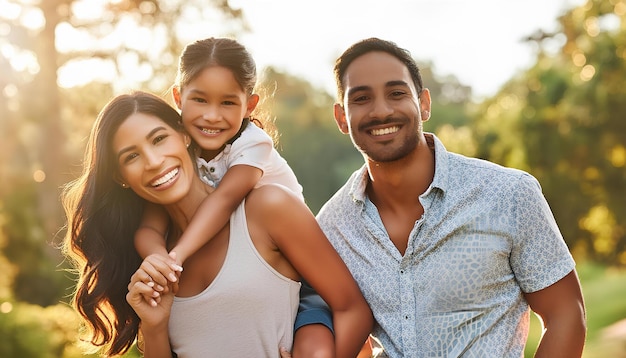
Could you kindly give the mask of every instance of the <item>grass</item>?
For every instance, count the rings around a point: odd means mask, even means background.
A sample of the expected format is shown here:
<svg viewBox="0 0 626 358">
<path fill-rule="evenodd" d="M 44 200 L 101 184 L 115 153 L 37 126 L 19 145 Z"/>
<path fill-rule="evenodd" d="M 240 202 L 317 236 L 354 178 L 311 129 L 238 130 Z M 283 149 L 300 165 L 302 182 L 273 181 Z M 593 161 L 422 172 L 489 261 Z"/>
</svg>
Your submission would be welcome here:
<svg viewBox="0 0 626 358">
<path fill-rule="evenodd" d="M 613 324 L 626 318 L 626 270 L 610 269 L 590 263 L 579 264 L 577 268 L 580 279 L 587 312 L 587 340 L 583 354 L 583 358 L 598 358 L 603 357 L 626 358 L 626 331 L 621 339 L 615 339 L 607 338 L 602 331 Z M 531 326 L 525 356 L 531 358 L 539 341 L 541 331 L 540 322 L 533 313 L 531 317 Z"/>
</svg>

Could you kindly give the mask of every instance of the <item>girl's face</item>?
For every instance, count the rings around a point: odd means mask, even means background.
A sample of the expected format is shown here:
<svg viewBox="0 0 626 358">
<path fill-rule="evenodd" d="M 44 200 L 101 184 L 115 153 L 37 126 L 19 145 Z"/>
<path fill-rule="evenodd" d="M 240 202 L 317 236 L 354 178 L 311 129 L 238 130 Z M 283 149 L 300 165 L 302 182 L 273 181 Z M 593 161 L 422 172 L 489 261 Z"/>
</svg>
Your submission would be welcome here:
<svg viewBox="0 0 626 358">
<path fill-rule="evenodd" d="M 246 94 L 235 78 L 231 70 L 220 66 L 212 66 L 206 68 L 183 88 L 181 93 L 176 87 L 173 91 L 174 98 L 182 114 L 182 119 L 184 127 L 202 150 L 201 156 L 206 160 L 213 159 L 218 153 L 222 151 L 227 142 L 235 136 L 241 127 L 243 118 L 248 117 L 257 105 L 259 97 L 255 94 L 251 95 Z"/>
<path fill-rule="evenodd" d="M 164 205 L 172 204 L 181 200 L 189 191 L 193 180 L 196 175 L 192 161 L 187 149 L 190 139 L 185 135 L 177 131 L 155 116 L 142 113 L 135 113 L 126 119 L 119 127 L 113 138 L 112 150 L 118 164 L 118 181 L 126 184 L 141 197 L 151 202 Z"/>
</svg>

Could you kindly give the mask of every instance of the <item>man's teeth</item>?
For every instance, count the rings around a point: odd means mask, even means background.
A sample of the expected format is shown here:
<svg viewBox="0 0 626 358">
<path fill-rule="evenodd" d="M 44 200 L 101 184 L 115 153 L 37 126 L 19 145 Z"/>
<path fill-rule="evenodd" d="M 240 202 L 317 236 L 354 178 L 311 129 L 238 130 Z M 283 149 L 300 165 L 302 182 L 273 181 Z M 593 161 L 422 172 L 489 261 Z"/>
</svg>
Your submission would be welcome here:
<svg viewBox="0 0 626 358">
<path fill-rule="evenodd" d="M 394 127 L 390 127 L 379 129 L 375 129 L 371 131 L 371 134 L 375 136 L 385 135 L 397 132 L 400 128 L 399 126 L 392 126 Z"/>
<path fill-rule="evenodd" d="M 178 168 L 176 168 L 150 184 L 154 187 L 156 187 L 168 182 L 176 176 L 178 172 Z"/>
<path fill-rule="evenodd" d="M 221 130 L 217 129 L 212 129 L 202 128 L 202 132 L 208 134 L 217 134 L 221 132 Z"/>
</svg>

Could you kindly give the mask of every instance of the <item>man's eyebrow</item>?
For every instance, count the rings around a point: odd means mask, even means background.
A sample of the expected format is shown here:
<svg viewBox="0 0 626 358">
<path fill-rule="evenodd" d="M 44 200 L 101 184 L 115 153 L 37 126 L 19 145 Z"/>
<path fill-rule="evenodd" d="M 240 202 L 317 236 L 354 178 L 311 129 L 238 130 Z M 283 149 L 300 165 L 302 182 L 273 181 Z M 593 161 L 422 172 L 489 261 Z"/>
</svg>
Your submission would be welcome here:
<svg viewBox="0 0 626 358">
<path fill-rule="evenodd" d="M 393 80 L 395 81 L 390 81 L 386 83 L 386 87 L 399 86 L 408 86 L 408 84 L 406 81 L 400 80 Z"/>
<path fill-rule="evenodd" d="M 349 96 L 350 96 L 356 92 L 362 91 L 370 89 L 370 87 L 368 86 L 362 85 L 364 86 L 359 86 L 351 88 L 349 90 L 347 94 Z"/>
<path fill-rule="evenodd" d="M 395 80 L 385 83 L 385 87 L 404 86 L 409 86 L 409 85 L 406 81 L 400 80 Z M 360 91 L 363 91 L 371 89 L 371 87 L 366 85 L 362 85 L 364 86 L 357 86 L 349 89 L 347 93 L 348 96 Z"/>
</svg>

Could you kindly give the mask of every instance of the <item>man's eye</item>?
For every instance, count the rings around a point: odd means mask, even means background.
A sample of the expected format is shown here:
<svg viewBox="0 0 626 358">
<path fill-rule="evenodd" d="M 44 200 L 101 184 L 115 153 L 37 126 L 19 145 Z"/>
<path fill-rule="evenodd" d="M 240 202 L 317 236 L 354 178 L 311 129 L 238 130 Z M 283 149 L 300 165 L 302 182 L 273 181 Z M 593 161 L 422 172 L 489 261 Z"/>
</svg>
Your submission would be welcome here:
<svg viewBox="0 0 626 358">
<path fill-rule="evenodd" d="M 393 91 L 391 94 L 392 97 L 398 97 L 402 96 L 406 94 L 406 92 L 402 91 Z"/>
</svg>

